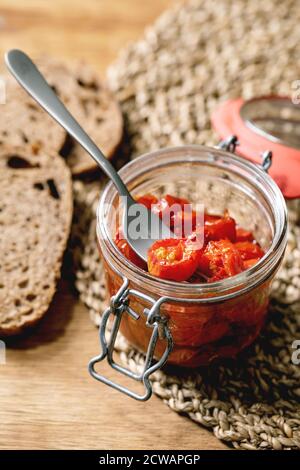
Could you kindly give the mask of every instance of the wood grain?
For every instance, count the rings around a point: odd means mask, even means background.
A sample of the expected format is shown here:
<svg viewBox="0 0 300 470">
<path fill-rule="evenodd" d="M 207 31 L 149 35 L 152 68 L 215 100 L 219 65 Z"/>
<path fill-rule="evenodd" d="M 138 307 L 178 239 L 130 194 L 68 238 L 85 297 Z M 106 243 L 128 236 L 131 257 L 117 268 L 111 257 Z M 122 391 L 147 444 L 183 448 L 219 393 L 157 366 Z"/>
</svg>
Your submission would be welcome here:
<svg viewBox="0 0 300 470">
<path fill-rule="evenodd" d="M 226 448 L 211 433 L 171 411 L 157 396 L 145 403 L 139 403 L 94 381 L 87 372 L 87 361 L 98 352 L 97 331 L 89 320 L 87 311 L 72 292 L 67 280 L 60 282 L 58 292 L 48 314 L 35 329 L 18 338 L 10 339 L 7 345 L 7 364 L 0 366 L 0 449 L 52 448 L 57 449 L 218 449 Z M 108 64 L 115 58 L 119 49 L 126 43 L 140 36 L 144 27 L 149 24 L 168 6 L 175 2 L 168 0 L 152 0 L 148 3 L 137 0 L 61 0 L 57 1 L 19 0 L 1 0 L 0 15 L 0 53 L 12 47 L 19 47 L 36 56 L 45 52 L 63 58 L 85 58 L 103 73 Z M 103 373 L 126 384 L 126 379 L 115 375 L 104 363 L 101 369 Z"/>
<path fill-rule="evenodd" d="M 87 372 L 87 363 L 99 350 L 97 330 L 91 323 L 85 307 L 77 301 L 66 281 L 60 281 L 59 290 L 47 315 L 37 327 L 23 336 L 9 341 L 6 365 L 0 365 L 0 448 L 26 449 L 31 448 L 48 449 L 96 448 L 103 449 L 220 449 L 224 446 L 207 431 L 170 410 L 161 400 L 154 396 L 147 403 L 139 403 L 93 380 Z M 128 385 L 127 379 L 115 374 L 103 363 L 100 370 L 106 375 Z"/>
<path fill-rule="evenodd" d="M 37 56 L 46 52 L 55 56 L 68 59 L 84 59 L 93 65 L 103 74 L 107 66 L 117 55 L 120 49 L 127 43 L 140 37 L 146 25 L 151 24 L 164 9 L 173 4 L 178 3 L 173 0 L 153 0 L 149 1 L 133 0 L 55 0 L 48 1 L 34 0 L 1 0 L 0 9 L 0 52 L 2 57 L 5 51 L 11 48 L 22 48 L 29 54 Z"/>
</svg>

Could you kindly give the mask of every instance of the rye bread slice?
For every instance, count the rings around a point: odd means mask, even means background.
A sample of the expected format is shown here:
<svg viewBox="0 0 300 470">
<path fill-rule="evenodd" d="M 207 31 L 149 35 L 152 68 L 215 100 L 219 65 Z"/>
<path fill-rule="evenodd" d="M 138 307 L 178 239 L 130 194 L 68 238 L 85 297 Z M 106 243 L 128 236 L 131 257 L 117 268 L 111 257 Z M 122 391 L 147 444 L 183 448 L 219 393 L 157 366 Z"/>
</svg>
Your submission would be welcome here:
<svg viewBox="0 0 300 470">
<path fill-rule="evenodd" d="M 35 151 L 49 151 L 60 152 L 64 147 L 66 139 L 66 133 L 17 83 L 11 76 L 6 76 L 6 98 L 5 103 L 1 105 L 0 114 L 0 145 L 6 145 L 19 146 L 23 147 L 27 146 Z"/>
<path fill-rule="evenodd" d="M 51 155 L 41 152 L 38 156 L 27 150 L 11 147 L 0 147 L 0 271 L 0 337 L 20 333 L 24 328 L 37 322 L 47 310 L 56 289 L 56 283 L 60 273 L 62 259 L 70 229 L 72 213 L 72 187 L 70 171 L 64 161 L 55 154 Z"/>
<path fill-rule="evenodd" d="M 123 120 L 119 105 L 109 90 L 99 78 L 98 74 L 85 63 L 80 62 L 74 63 L 62 63 L 49 58 L 44 57 L 38 61 L 38 65 L 50 84 L 54 89 L 75 117 L 100 148 L 109 160 L 113 156 L 122 139 L 123 131 Z M 78 143 L 72 141 L 72 144 L 63 154 L 74 176 L 94 170 L 97 166 L 93 160 L 82 148 Z"/>
</svg>

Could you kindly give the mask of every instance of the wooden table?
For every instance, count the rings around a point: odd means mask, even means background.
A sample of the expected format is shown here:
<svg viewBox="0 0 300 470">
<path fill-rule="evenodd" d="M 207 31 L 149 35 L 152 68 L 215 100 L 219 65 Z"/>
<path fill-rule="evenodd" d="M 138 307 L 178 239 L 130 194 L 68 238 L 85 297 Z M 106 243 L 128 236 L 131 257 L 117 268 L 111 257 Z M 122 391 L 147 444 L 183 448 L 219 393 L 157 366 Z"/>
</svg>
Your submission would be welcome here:
<svg viewBox="0 0 300 470">
<path fill-rule="evenodd" d="M 0 365 L 0 448 L 26 449 L 31 448 L 46 449 L 50 448 L 59 449 L 218 449 L 226 448 L 211 433 L 173 412 L 156 396 L 146 403 L 139 403 L 94 381 L 87 372 L 87 361 L 98 352 L 97 331 L 90 321 L 87 310 L 77 299 L 66 280 L 62 280 L 49 312 L 37 327 L 22 337 L 8 340 L 7 365 Z M 53 0 L 49 1 L 31 0 L 1 0 L 0 15 L 0 52 L 18 46 L 34 56 L 46 51 L 61 58 L 84 58 L 95 66 L 102 74 L 124 44 L 139 37 L 146 25 L 151 23 L 163 10 L 175 1 L 169 0 L 153 0 L 146 2 L 139 0 Z M 103 364 L 103 373 L 111 377 L 115 375 Z M 121 383 L 126 384 L 126 379 L 121 377 Z"/>
</svg>

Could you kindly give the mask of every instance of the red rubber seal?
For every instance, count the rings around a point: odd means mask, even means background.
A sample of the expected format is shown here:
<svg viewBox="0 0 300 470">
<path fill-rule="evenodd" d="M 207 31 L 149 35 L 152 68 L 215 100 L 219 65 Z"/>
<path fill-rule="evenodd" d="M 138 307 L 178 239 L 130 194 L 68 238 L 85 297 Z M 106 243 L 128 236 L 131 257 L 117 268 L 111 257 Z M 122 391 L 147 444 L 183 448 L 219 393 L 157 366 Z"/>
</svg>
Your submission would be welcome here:
<svg viewBox="0 0 300 470">
<path fill-rule="evenodd" d="M 281 143 L 275 142 L 257 133 L 248 126 L 241 116 L 241 108 L 247 102 L 241 98 L 225 101 L 212 115 L 211 121 L 213 126 L 220 136 L 223 139 L 231 135 L 236 135 L 239 142 L 236 153 L 256 163 L 261 163 L 261 153 L 267 150 L 272 151 L 273 156 L 272 161 L 272 165 L 269 171 L 270 176 L 273 178 L 280 188 L 284 196 L 288 199 L 296 198 L 300 197 L 300 151 L 295 148 L 289 147 Z M 279 97 L 270 96 L 261 98 L 268 99 L 281 99 L 286 100 L 286 97 Z M 254 100 L 259 100 L 259 97 Z"/>
</svg>

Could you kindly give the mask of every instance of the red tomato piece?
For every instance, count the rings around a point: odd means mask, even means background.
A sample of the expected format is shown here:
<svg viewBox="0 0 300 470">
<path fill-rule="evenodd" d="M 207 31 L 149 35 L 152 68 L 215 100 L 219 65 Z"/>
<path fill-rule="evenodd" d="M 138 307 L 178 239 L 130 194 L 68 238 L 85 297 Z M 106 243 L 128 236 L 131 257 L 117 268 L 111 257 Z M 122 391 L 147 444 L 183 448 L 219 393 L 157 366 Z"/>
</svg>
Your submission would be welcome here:
<svg viewBox="0 0 300 470">
<path fill-rule="evenodd" d="M 252 232 L 246 230 L 242 228 L 237 228 L 236 231 L 236 241 L 239 242 L 247 241 L 252 242 L 254 239 Z"/>
<path fill-rule="evenodd" d="M 183 198 L 175 197 L 168 194 L 163 198 L 167 201 L 167 202 L 170 208 L 173 205 L 178 205 L 182 207 L 180 208 L 184 208 L 185 205 L 189 205 L 190 203 L 187 199 Z"/>
<path fill-rule="evenodd" d="M 160 198 L 151 208 L 151 210 L 162 218 L 169 210 L 169 205 L 166 199 L 164 198 Z"/>
<path fill-rule="evenodd" d="M 145 206 L 149 209 L 151 209 L 153 205 L 157 204 L 158 200 L 154 195 L 150 194 L 146 194 L 137 198 L 137 202 L 144 205 Z"/>
<path fill-rule="evenodd" d="M 157 201 L 152 207 L 153 212 L 159 215 L 170 228 L 172 230 L 179 236 L 183 238 L 194 230 L 196 222 L 196 212 L 192 210 L 191 205 L 187 199 L 172 196 L 168 194 L 162 198 Z"/>
<path fill-rule="evenodd" d="M 239 252 L 243 260 L 247 260 L 260 258 L 264 255 L 264 251 L 262 250 L 258 244 L 247 241 L 243 241 L 245 242 L 239 242 L 235 243 L 235 247 Z"/>
<path fill-rule="evenodd" d="M 223 217 L 213 215 L 205 214 L 204 219 L 204 233 L 206 241 L 215 241 L 225 239 L 235 242 L 236 240 L 236 225 L 235 220 L 228 215 L 226 210 Z"/>
<path fill-rule="evenodd" d="M 148 269 L 150 274 L 165 279 L 177 281 L 184 281 L 191 277 L 198 265 L 199 251 L 194 250 L 188 242 L 187 240 L 181 239 L 163 239 L 155 242 L 149 250 L 148 255 Z"/>
<path fill-rule="evenodd" d="M 209 223 L 213 223 L 217 221 L 223 217 L 219 215 L 210 214 L 206 213 L 204 215 L 204 222 L 207 223 L 205 222 Z"/>
<path fill-rule="evenodd" d="M 204 214 L 204 227 L 196 213 L 187 199 L 177 197 L 167 194 L 159 199 L 150 193 L 138 197 L 137 201 L 160 216 L 176 234 L 177 238 L 158 241 L 150 248 L 148 255 L 148 270 L 152 275 L 166 279 L 194 283 L 211 282 L 223 279 L 237 274 L 255 265 L 265 253 L 255 241 L 252 232 L 236 226 L 236 222 L 225 209 L 223 216 L 211 214 Z M 137 255 L 124 238 L 120 227 L 115 238 L 115 242 L 118 248 L 126 258 L 140 268 L 147 270 L 147 264 Z M 204 229 L 204 247 L 202 247 L 202 237 L 199 237 L 199 243 L 195 238 Z"/>
<path fill-rule="evenodd" d="M 174 233 L 179 237 L 186 237 L 190 236 L 196 227 L 196 212 L 188 207 L 183 210 L 174 214 L 172 221 L 173 229 Z"/>
<path fill-rule="evenodd" d="M 218 241 L 210 241 L 199 257 L 198 269 L 201 274 L 207 277 L 207 282 L 212 282 L 233 276 L 243 271 L 243 261 L 239 252 L 229 240 L 220 240 Z"/>
<path fill-rule="evenodd" d="M 254 258 L 252 259 L 244 260 L 243 262 L 244 270 L 246 270 L 250 268 L 256 264 L 259 260 L 261 258 Z"/>
<path fill-rule="evenodd" d="M 121 253 L 130 261 L 138 267 L 142 269 L 147 270 L 147 265 L 144 260 L 141 259 L 130 246 L 127 241 L 124 237 L 122 229 L 119 227 L 118 231 L 116 232 L 115 239 L 115 243 Z"/>
</svg>

